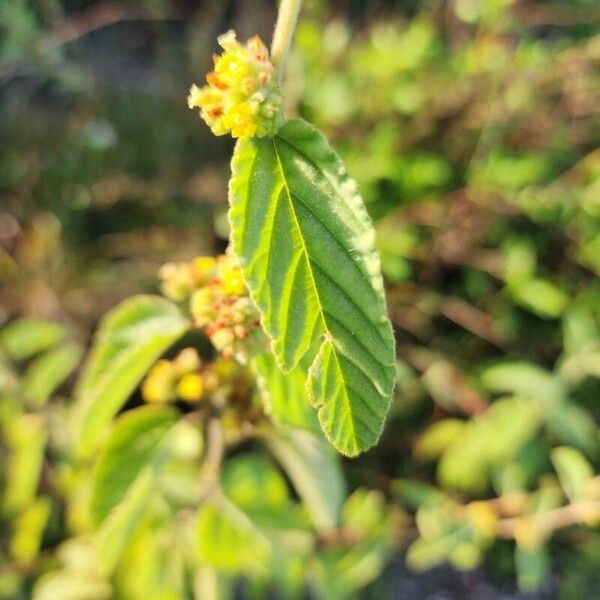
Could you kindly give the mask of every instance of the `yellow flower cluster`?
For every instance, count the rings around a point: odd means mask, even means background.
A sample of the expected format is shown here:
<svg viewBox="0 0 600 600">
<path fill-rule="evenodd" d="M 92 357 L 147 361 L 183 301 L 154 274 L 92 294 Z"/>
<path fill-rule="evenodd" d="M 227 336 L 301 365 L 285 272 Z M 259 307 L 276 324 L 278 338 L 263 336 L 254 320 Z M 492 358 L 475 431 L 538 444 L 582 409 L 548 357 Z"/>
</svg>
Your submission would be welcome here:
<svg viewBox="0 0 600 600">
<path fill-rule="evenodd" d="M 206 76 L 208 84 L 201 88 L 193 84 L 188 99 L 189 108 L 201 108 L 201 116 L 217 137 L 231 132 L 232 137 L 262 137 L 274 135 L 283 123 L 282 106 L 282 97 L 276 81 L 275 69 L 269 58 L 268 50 L 257 35 L 243 45 L 238 42 L 234 31 L 230 31 L 218 37 L 219 44 L 224 50 L 223 54 L 214 56 L 214 70 Z"/>
<path fill-rule="evenodd" d="M 159 272 L 163 293 L 171 299 L 180 302 L 190 300 L 190 310 L 196 326 L 208 336 L 214 347 L 226 357 L 234 357 L 244 363 L 250 345 L 260 336 L 259 314 L 248 294 L 236 258 L 226 255 L 215 257 L 198 257 L 190 263 L 169 263 L 163 266 Z"/>
<path fill-rule="evenodd" d="M 185 348 L 173 361 L 164 359 L 157 361 L 148 374 L 142 385 L 142 395 L 145 401 L 151 403 L 161 403 L 172 402 L 179 398 L 188 402 L 196 402 L 200 400 L 204 391 L 203 381 L 198 371 L 201 366 L 201 362 L 197 352 L 194 348 Z"/>
<path fill-rule="evenodd" d="M 210 363 L 203 363 L 194 347 L 187 347 L 172 360 L 164 359 L 158 360 L 150 370 L 142 384 L 141 389 L 144 400 L 149 403 L 168 403 L 182 400 L 193 405 L 201 401 L 215 401 L 220 404 L 227 403 L 230 396 L 234 401 L 236 393 L 241 393 L 243 397 L 249 385 L 246 371 L 231 359 L 221 357 Z"/>
</svg>

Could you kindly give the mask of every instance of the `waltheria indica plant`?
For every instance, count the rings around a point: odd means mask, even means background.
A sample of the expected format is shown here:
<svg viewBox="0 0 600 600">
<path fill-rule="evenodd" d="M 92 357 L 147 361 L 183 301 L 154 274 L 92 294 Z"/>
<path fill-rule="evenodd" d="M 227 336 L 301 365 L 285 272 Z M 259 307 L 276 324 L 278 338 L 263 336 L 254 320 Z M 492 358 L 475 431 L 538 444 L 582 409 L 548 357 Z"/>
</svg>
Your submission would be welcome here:
<svg viewBox="0 0 600 600">
<path fill-rule="evenodd" d="M 137 296 L 124 301 L 104 318 L 75 389 L 75 404 L 69 417 L 71 444 L 55 484 L 68 499 L 67 521 L 73 536 L 61 553 L 62 570 L 51 572 L 36 583 L 34 598 L 45 599 L 75 579 L 90 597 L 159 598 L 228 598 L 241 575 L 257 594 L 275 585 L 290 599 L 310 588 L 319 598 L 346 598 L 378 575 L 395 541 L 397 511 L 388 507 L 381 492 L 360 489 L 347 497 L 337 452 L 353 457 L 378 442 L 395 384 L 395 345 L 386 305 L 373 227 L 355 184 L 322 133 L 302 119 L 284 120 L 281 81 L 301 2 L 282 1 L 270 54 L 258 36 L 241 45 L 232 31 L 218 37 L 222 49 L 204 87 L 192 86 L 188 100 L 215 134 L 237 137 L 229 188 L 231 243 L 227 255 L 165 265 L 159 272 L 163 296 Z M 299 500 L 290 493 L 288 479 Z"/>
<path fill-rule="evenodd" d="M 308 365 L 307 391 L 327 438 L 343 454 L 354 456 L 378 441 L 395 383 L 394 338 L 387 315 L 379 259 L 375 248 L 373 227 L 356 186 L 340 159 L 317 129 L 301 119 L 283 120 L 280 84 L 300 2 L 283 2 L 275 33 L 271 58 L 258 36 L 242 46 L 231 31 L 218 38 L 224 52 L 214 58 L 214 71 L 209 74 L 205 88 L 191 87 L 189 107 L 200 107 L 201 115 L 217 136 L 229 133 L 238 140 L 233 157 L 229 193 L 232 250 L 238 259 L 251 297 L 260 312 L 262 326 L 271 340 L 271 349 L 282 372 L 289 372 L 301 363 Z"/>
</svg>

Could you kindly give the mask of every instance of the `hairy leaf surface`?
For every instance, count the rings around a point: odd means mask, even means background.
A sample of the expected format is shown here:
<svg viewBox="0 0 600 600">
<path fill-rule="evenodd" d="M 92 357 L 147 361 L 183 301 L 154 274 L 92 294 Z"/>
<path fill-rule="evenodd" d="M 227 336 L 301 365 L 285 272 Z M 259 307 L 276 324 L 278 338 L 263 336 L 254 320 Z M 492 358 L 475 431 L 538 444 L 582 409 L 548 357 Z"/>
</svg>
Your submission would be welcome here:
<svg viewBox="0 0 600 600">
<path fill-rule="evenodd" d="M 381 432 L 393 389 L 395 376 L 393 334 L 387 317 L 379 259 L 375 248 L 373 227 L 353 180 L 347 175 L 344 165 L 317 129 L 302 120 L 294 119 L 286 124 L 274 138 L 240 139 L 234 154 L 230 187 L 230 216 L 234 249 L 241 260 L 244 275 L 253 298 L 262 313 L 263 326 L 273 341 L 273 351 L 283 369 L 291 370 L 310 349 L 320 351 L 310 371 L 308 388 L 314 405 L 318 408 L 321 426 L 332 443 L 344 454 L 355 455 L 376 442 Z"/>
</svg>

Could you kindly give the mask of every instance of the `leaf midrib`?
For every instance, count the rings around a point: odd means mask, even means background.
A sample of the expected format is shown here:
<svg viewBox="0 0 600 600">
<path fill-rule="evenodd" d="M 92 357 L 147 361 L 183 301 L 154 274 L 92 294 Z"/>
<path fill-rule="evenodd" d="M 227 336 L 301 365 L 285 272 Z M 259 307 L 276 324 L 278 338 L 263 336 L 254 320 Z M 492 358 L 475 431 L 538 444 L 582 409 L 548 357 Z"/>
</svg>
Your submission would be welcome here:
<svg viewBox="0 0 600 600">
<path fill-rule="evenodd" d="M 344 384 L 343 389 L 344 398 L 348 414 L 352 416 L 349 420 L 352 431 L 352 438 L 356 443 L 357 438 L 353 412 L 348 392 L 348 386 L 344 377 L 340 362 L 337 354 L 339 350 L 334 343 L 334 338 L 327 324 L 324 308 L 322 304 L 319 290 L 316 283 L 311 261 L 302 232 L 298 218 L 293 204 L 291 191 L 287 182 L 282 162 L 280 157 L 275 138 L 272 141 L 274 150 L 282 180 L 287 196 L 295 227 L 300 237 L 302 250 L 304 254 L 308 272 L 318 305 L 320 317 L 324 331 L 324 338 L 321 343 L 321 348 L 328 341 L 332 346 L 332 350 L 340 377 Z"/>
</svg>

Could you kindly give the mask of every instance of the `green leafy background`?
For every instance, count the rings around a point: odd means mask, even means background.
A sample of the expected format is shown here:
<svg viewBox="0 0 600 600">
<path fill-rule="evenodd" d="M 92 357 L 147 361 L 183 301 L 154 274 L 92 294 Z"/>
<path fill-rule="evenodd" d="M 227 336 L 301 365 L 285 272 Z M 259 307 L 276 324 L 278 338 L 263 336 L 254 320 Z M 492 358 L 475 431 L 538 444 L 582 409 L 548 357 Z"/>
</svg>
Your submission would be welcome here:
<svg viewBox="0 0 600 600">
<path fill-rule="evenodd" d="M 128 492 L 119 510 L 101 524 L 101 546 L 95 549 L 86 536 L 92 527 L 76 509 L 94 496 L 92 475 L 102 470 L 67 475 L 73 423 L 88 422 L 89 433 L 81 437 L 80 455 L 100 459 L 110 471 L 110 455 L 95 456 L 104 428 L 117 416 L 119 430 L 128 412 L 134 420 L 141 372 L 177 338 L 183 317 L 157 300 L 156 268 L 167 261 L 223 252 L 229 234 L 227 183 L 232 140 L 214 137 L 185 105 L 185 94 L 209 67 L 214 38 L 231 25 L 243 39 L 258 32 L 268 41 L 275 15 L 275 2 L 4 2 L 0 7 L 0 422 L 2 431 L 0 598 L 113 597 L 115 585 L 125 598 L 184 598 L 190 587 L 181 574 L 186 558 L 181 550 L 185 538 L 204 558 L 201 585 L 207 599 L 210 592 L 226 593 L 236 586 L 214 575 L 220 567 L 248 580 L 248 591 L 265 596 L 264 562 L 277 559 L 278 586 L 299 594 L 295 558 L 317 556 L 306 540 L 311 528 L 327 529 L 332 522 L 358 525 L 364 544 L 352 549 L 328 546 L 313 562 L 313 590 L 325 598 L 345 597 L 362 588 L 363 597 L 392 598 L 399 581 L 417 585 L 423 596 L 444 590 L 449 580 L 472 589 L 541 587 L 542 598 L 592 598 L 598 588 L 598 530 L 590 526 L 563 531 L 534 549 L 484 541 L 466 519 L 448 523 L 448 499 L 466 501 L 503 497 L 521 488 L 533 493 L 529 512 L 555 507 L 559 487 L 575 499 L 599 465 L 598 398 L 600 395 L 599 14 L 595 1 L 306 2 L 286 76 L 287 113 L 313 122 L 327 137 L 357 182 L 375 229 L 396 348 L 396 391 L 379 444 L 360 459 L 343 462 L 343 475 L 322 441 L 284 428 L 304 424 L 315 431 L 314 411 L 286 404 L 281 394 L 267 403 L 283 429 L 230 470 L 245 478 L 247 490 L 272 488 L 264 515 L 233 486 L 196 522 L 160 528 L 165 508 L 154 492 L 153 465 L 163 465 L 162 487 L 176 479 L 177 501 L 194 503 L 202 496 L 194 467 L 200 454 L 182 459 L 170 439 L 182 439 L 197 449 L 202 445 L 184 422 L 161 442 L 161 453 L 145 453 L 140 439 L 138 460 L 121 467 Z M 118 378 L 120 361 L 136 363 L 139 377 L 124 378 L 102 404 L 106 412 L 72 414 L 72 397 L 87 393 L 83 381 L 73 395 L 73 374 L 102 317 L 123 299 L 144 292 L 151 306 L 129 305 L 130 332 L 115 341 L 109 376 Z M 417 578 L 406 571 L 401 550 L 383 576 L 378 576 L 390 553 L 379 521 L 390 503 L 415 516 L 421 533 L 406 558 L 412 568 L 427 569 L 444 560 L 464 569 L 479 561 L 482 566 L 465 580 L 444 567 Z M 254 367 L 271 390 L 303 386 L 307 356 L 290 381 L 278 378 L 268 357 Z M 380 388 L 391 390 L 391 361 L 388 332 L 376 357 L 383 362 Z M 296 363 L 313 338 L 280 348 L 280 363 Z M 254 562 L 226 550 L 258 528 L 249 553 Z M 219 532 L 223 553 L 204 547 L 197 529 Z M 155 346 L 140 348 L 135 331 L 165 333 Z M 292 540 L 295 554 L 273 553 L 273 540 Z M 379 313 L 381 299 L 355 294 L 373 313 Z M 69 477 L 88 479 L 88 490 L 75 486 Z M 349 454 L 357 450 L 352 440 L 339 440 Z M 292 488 L 280 485 L 282 465 Z M 120 322 L 118 311 L 101 322 Z"/>
</svg>

